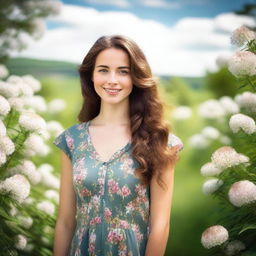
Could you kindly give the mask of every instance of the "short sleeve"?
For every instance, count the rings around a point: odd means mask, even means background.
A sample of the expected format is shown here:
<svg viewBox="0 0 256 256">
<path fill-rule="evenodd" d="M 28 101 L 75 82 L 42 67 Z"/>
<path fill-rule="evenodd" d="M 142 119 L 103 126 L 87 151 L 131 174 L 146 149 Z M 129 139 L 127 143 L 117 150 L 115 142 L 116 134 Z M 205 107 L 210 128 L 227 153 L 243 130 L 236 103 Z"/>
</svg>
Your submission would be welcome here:
<svg viewBox="0 0 256 256">
<path fill-rule="evenodd" d="M 67 132 L 65 129 L 62 133 L 57 136 L 53 142 L 53 144 L 57 146 L 60 149 L 71 159 L 72 159 L 72 156 L 70 148 L 67 141 Z"/>
<path fill-rule="evenodd" d="M 174 134 L 170 133 L 168 139 L 168 146 L 170 147 L 177 146 L 178 144 L 179 148 L 179 152 L 180 151 L 184 148 L 184 145 L 182 141 L 179 137 Z"/>
</svg>

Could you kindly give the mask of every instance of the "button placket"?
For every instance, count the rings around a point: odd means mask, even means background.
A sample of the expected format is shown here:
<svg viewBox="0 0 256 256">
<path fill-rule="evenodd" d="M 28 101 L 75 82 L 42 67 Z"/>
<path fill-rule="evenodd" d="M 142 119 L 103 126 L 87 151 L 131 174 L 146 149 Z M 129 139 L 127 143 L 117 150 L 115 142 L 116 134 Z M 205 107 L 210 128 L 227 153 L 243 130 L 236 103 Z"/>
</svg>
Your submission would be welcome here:
<svg viewBox="0 0 256 256">
<path fill-rule="evenodd" d="M 102 228 L 102 233 L 101 231 L 102 239 L 102 244 L 106 243 L 105 242 L 106 236 L 105 238 L 106 234 L 104 234 L 105 221 L 104 217 L 105 201 L 106 182 L 107 168 L 107 162 L 104 162 L 102 163 L 103 167 L 103 179 L 104 177 L 103 186 L 103 192 L 101 196 L 101 208 L 102 206 L 101 210 Z M 105 248 L 104 245 L 102 249 L 104 251 L 102 252 L 105 256 L 104 252 L 105 254 Z"/>
<path fill-rule="evenodd" d="M 103 191 L 102 197 L 103 205 L 103 211 L 105 207 L 105 201 L 104 199 L 106 191 L 107 186 L 106 185 L 107 167 L 108 169 L 107 164 L 107 162 L 103 162 L 102 164 L 104 169 L 102 170 L 104 170 L 103 174 L 104 174 Z"/>
</svg>

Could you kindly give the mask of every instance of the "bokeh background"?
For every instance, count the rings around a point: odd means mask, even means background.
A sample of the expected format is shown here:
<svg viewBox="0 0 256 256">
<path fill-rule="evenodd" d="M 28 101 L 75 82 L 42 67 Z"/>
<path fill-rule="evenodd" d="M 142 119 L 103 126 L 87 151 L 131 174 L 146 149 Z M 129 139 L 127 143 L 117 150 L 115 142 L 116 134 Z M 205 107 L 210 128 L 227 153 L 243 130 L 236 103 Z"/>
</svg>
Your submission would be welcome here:
<svg viewBox="0 0 256 256">
<path fill-rule="evenodd" d="M 159 91 L 166 104 L 166 118 L 172 126 L 173 132 L 181 138 L 184 144 L 175 172 L 175 185 L 171 219 L 171 226 L 166 255 L 183 256 L 193 255 L 200 256 L 209 255 L 209 250 L 203 248 L 200 241 L 202 233 L 208 226 L 216 224 L 222 209 L 217 199 L 202 193 L 202 185 L 205 179 L 200 173 L 201 166 L 208 162 L 213 151 L 222 146 L 230 144 L 231 136 L 226 119 L 233 110 L 224 112 L 219 108 L 224 108 L 237 93 L 242 93 L 244 89 L 239 87 L 239 82 L 227 69 L 227 61 L 236 49 L 230 42 L 230 34 L 241 25 L 255 28 L 255 2 L 248 0 L 182 0 L 178 1 L 164 0 L 87 0 L 39 1 L 30 1 L 1 1 L 0 8 L 0 63 L 5 65 L 11 75 L 20 76 L 31 75 L 40 82 L 41 88 L 27 105 L 34 108 L 47 122 L 49 128 L 52 123 L 54 132 L 45 142 L 48 147 L 47 153 L 31 156 L 37 167 L 48 163 L 52 168 L 52 175 L 58 179 L 60 172 L 59 151 L 51 143 L 60 131 L 76 123 L 82 100 L 77 68 L 94 42 L 102 35 L 119 34 L 128 36 L 137 42 L 146 55 L 154 74 L 160 78 Z M 57 211 L 58 199 L 52 196 L 47 198 L 54 206 L 54 211 L 47 223 L 48 231 L 43 233 L 26 231 L 31 243 L 29 247 L 22 252 L 17 249 L 18 254 L 9 255 L 51 255 L 54 223 Z M 35 187 L 32 194 L 35 200 L 46 198 L 45 191 L 51 189 L 58 193 L 58 186 L 40 182 Z M 213 100 L 215 105 L 205 114 L 207 107 L 201 104 Z M 41 245 L 39 254 L 33 254 L 33 244 Z M 58 130 L 56 124 L 60 124 Z M 37 238 L 32 237 L 37 234 Z"/>
</svg>

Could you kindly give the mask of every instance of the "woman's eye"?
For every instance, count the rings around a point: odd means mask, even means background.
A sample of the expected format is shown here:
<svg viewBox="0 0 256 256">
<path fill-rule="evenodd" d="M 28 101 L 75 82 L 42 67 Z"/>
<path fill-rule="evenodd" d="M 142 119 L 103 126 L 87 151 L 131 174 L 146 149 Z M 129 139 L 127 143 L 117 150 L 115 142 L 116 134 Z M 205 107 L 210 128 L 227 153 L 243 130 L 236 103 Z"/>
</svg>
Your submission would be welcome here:
<svg viewBox="0 0 256 256">
<path fill-rule="evenodd" d="M 103 69 L 99 70 L 99 72 L 103 72 L 108 71 L 106 69 Z"/>
<path fill-rule="evenodd" d="M 129 72 L 125 70 L 121 70 L 120 73 L 123 74 L 128 74 Z"/>
</svg>

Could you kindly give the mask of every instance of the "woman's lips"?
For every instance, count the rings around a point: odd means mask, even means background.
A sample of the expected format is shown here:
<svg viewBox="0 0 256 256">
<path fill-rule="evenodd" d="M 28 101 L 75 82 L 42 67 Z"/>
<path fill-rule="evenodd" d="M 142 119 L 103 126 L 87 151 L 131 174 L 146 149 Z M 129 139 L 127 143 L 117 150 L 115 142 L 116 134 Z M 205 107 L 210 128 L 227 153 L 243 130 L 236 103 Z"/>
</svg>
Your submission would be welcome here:
<svg viewBox="0 0 256 256">
<path fill-rule="evenodd" d="M 122 89 L 117 89 L 103 88 L 107 93 L 111 95 L 115 95 L 119 93 Z"/>
</svg>

